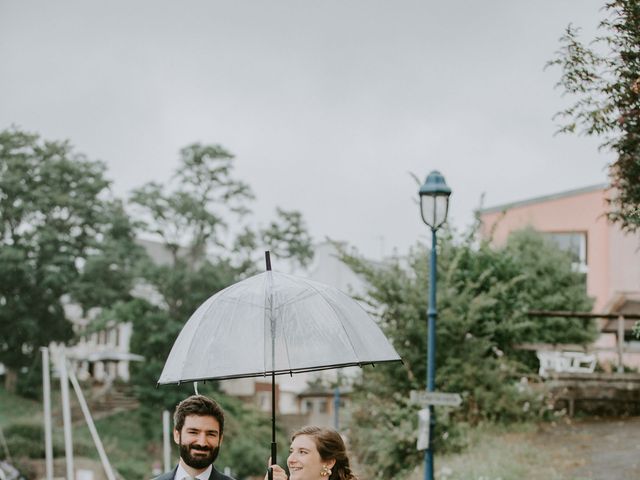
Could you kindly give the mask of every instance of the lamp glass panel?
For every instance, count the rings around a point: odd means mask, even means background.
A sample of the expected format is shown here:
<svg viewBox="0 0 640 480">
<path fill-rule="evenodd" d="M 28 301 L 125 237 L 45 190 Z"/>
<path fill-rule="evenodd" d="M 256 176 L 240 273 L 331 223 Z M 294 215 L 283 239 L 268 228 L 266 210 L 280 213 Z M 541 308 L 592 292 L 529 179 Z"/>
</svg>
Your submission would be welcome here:
<svg viewBox="0 0 640 480">
<path fill-rule="evenodd" d="M 430 227 L 434 228 L 434 224 L 435 218 L 434 219 L 435 210 L 435 204 L 434 197 L 429 195 L 421 195 L 421 213 L 423 221 Z"/>
<path fill-rule="evenodd" d="M 436 229 L 440 227 L 446 221 L 448 210 L 448 195 L 438 195 L 434 196 L 424 195 L 421 198 L 421 212 L 423 220 L 429 227 Z"/>
<path fill-rule="evenodd" d="M 439 228 L 441 226 L 446 222 L 448 211 L 448 207 L 449 199 L 448 195 L 440 195 L 435 197 L 435 228 Z"/>
</svg>

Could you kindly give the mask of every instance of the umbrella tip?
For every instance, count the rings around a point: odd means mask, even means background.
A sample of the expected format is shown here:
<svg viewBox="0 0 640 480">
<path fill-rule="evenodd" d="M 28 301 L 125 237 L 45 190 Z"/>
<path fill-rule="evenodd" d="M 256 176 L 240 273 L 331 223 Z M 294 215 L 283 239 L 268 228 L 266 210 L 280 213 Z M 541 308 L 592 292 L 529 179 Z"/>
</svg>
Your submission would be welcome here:
<svg viewBox="0 0 640 480">
<path fill-rule="evenodd" d="M 266 250 L 268 251 L 265 251 L 265 255 L 266 269 L 267 271 L 271 271 L 271 264 L 270 255 L 270 251 Z"/>
</svg>

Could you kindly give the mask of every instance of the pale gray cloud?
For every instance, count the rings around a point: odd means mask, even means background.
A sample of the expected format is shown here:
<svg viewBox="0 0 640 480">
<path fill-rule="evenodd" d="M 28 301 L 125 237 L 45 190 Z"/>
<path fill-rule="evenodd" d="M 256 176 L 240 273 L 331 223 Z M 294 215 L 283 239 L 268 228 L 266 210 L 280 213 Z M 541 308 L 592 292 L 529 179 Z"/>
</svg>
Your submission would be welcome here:
<svg viewBox="0 0 640 480">
<path fill-rule="evenodd" d="M 597 141 L 575 137 L 555 137 L 551 117 L 565 102 L 553 87 L 559 72 L 542 70 L 556 49 L 559 36 L 570 21 L 585 27 L 585 34 L 593 34 L 603 1 L 586 0 L 492 1 L 255 1 L 15 2 L 0 0 L 0 129 L 15 124 L 53 139 L 69 138 L 86 155 L 106 161 L 118 195 L 149 180 L 166 180 L 175 167 L 178 149 L 193 141 L 221 143 L 237 155 L 237 173 L 253 186 L 259 201 L 253 206 L 259 220 L 266 223 L 277 206 L 302 209 L 316 238 L 329 237 L 350 241 L 373 257 L 396 246 L 403 250 L 426 234 L 413 201 L 417 190 L 407 171 L 423 177 L 433 168 L 440 169 L 453 189 L 452 216 L 456 226 L 467 225 L 483 191 L 489 205 L 605 181 L 607 156 L 597 152 Z"/>
</svg>

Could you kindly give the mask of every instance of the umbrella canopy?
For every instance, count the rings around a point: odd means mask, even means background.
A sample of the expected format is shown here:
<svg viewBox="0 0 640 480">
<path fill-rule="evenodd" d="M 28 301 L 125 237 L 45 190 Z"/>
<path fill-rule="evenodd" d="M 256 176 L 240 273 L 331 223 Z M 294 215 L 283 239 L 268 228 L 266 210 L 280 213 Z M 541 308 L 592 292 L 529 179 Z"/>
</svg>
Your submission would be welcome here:
<svg viewBox="0 0 640 480">
<path fill-rule="evenodd" d="M 335 288 L 300 277 L 269 270 L 232 285 L 212 296 L 199 307 L 182 329 L 167 359 L 158 383 L 165 384 L 214 379 L 224 379 L 284 374 L 400 360 L 399 356 L 374 321 L 356 301 Z"/>
</svg>

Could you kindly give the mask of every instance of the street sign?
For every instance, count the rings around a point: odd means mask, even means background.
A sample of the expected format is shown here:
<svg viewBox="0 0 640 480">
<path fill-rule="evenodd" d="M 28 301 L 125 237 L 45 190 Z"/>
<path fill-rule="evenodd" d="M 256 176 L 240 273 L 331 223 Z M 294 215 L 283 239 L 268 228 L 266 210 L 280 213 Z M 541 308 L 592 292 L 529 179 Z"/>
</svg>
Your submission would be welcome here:
<svg viewBox="0 0 640 480">
<path fill-rule="evenodd" d="M 429 448 L 430 426 L 430 410 L 427 408 L 422 408 L 418 413 L 418 425 L 417 446 L 417 450 L 420 451 L 425 450 Z"/>
<path fill-rule="evenodd" d="M 462 404 L 462 397 L 457 393 L 429 392 L 422 390 L 418 391 L 414 390 L 410 392 L 410 402 L 425 407 L 429 405 L 439 406 L 458 407 Z"/>
</svg>

